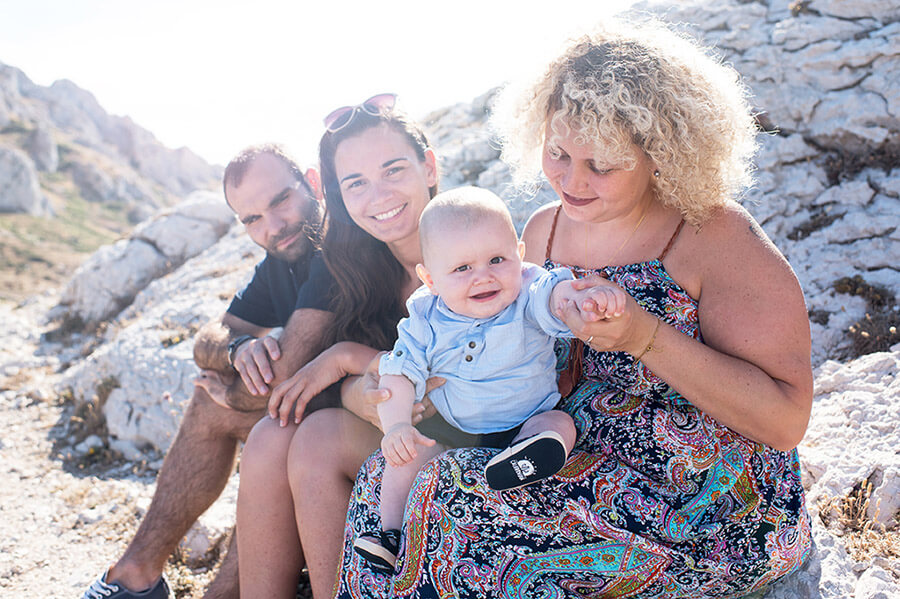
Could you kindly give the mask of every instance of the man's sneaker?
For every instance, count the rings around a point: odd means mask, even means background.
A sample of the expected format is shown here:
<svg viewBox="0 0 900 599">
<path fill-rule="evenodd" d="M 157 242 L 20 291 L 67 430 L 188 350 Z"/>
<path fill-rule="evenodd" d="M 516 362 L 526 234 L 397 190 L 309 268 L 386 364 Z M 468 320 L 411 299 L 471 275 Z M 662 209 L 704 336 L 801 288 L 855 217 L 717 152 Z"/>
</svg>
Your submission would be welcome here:
<svg viewBox="0 0 900 599">
<path fill-rule="evenodd" d="M 83 595 L 81 599 L 169 599 L 170 593 L 168 585 L 162 576 L 155 585 L 148 589 L 140 592 L 135 592 L 125 588 L 122 584 L 117 581 L 107 582 L 107 571 L 91 585 Z"/>
<path fill-rule="evenodd" d="M 485 467 L 485 473 L 488 485 L 495 490 L 509 490 L 530 484 L 549 477 L 557 473 L 565 463 L 567 455 L 565 445 L 561 436 L 553 431 L 546 431 L 525 439 L 509 447 L 490 460 Z"/>
<path fill-rule="evenodd" d="M 400 533 L 399 529 L 390 529 L 374 534 L 362 535 L 354 541 L 354 550 L 367 561 L 372 569 L 382 572 L 390 573 L 394 572 L 397 556 L 399 551 Z"/>
</svg>

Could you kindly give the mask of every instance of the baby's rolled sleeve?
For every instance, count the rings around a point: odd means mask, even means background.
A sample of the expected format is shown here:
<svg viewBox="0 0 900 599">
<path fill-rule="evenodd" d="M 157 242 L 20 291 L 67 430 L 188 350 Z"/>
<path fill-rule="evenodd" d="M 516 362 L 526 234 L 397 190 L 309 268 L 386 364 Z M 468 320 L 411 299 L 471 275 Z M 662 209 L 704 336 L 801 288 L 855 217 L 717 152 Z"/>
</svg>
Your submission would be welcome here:
<svg viewBox="0 0 900 599">
<path fill-rule="evenodd" d="M 555 337 L 571 337 L 570 328 L 552 312 L 550 306 L 550 298 L 555 286 L 561 282 L 574 279 L 573 273 L 567 268 L 556 268 L 548 272 L 543 272 L 530 283 L 529 290 L 529 301 L 527 313 L 546 334 Z"/>
<path fill-rule="evenodd" d="M 402 375 L 412 382 L 415 388 L 415 393 L 416 401 L 421 401 L 425 394 L 425 383 L 426 379 L 421 369 L 411 357 L 409 352 L 398 342 L 392 351 L 382 356 L 379 363 L 379 376 L 392 375 Z"/>
</svg>

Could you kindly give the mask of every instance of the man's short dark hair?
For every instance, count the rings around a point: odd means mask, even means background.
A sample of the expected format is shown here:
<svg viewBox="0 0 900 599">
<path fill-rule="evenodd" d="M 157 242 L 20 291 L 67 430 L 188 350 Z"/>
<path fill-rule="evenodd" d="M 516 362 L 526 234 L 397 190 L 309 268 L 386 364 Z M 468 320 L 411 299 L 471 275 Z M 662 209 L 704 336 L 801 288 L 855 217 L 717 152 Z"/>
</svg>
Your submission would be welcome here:
<svg viewBox="0 0 900 599">
<path fill-rule="evenodd" d="M 229 162 L 225 169 L 223 177 L 223 193 L 228 202 L 226 189 L 229 184 L 235 187 L 240 185 L 250 165 L 259 157 L 266 154 L 270 155 L 280 160 L 287 167 L 289 171 L 308 193 L 312 195 L 312 190 L 301 168 L 285 151 L 280 145 L 272 143 L 248 146 Z"/>
</svg>

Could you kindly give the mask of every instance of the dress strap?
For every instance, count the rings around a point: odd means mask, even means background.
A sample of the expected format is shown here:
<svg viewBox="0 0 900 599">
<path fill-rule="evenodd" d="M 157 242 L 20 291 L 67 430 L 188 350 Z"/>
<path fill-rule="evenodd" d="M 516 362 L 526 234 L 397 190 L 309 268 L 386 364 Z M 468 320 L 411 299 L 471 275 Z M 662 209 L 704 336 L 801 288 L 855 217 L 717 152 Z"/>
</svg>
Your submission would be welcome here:
<svg viewBox="0 0 900 599">
<path fill-rule="evenodd" d="M 549 260 L 550 258 L 551 252 L 559 215 L 563 204 L 560 203 L 555 210 L 552 224 L 550 233 L 548 239 L 545 260 Z"/>
<path fill-rule="evenodd" d="M 658 258 L 658 261 L 662 262 L 670 250 L 683 227 L 685 223 L 684 219 L 681 219 L 674 232 L 664 249 L 662 251 Z"/>
</svg>

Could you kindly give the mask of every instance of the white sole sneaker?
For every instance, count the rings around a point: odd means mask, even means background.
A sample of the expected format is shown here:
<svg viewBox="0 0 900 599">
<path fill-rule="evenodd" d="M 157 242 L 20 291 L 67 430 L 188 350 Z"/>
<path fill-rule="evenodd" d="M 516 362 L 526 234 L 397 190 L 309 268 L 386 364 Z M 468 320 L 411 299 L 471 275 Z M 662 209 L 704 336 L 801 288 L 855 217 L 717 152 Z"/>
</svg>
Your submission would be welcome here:
<svg viewBox="0 0 900 599">
<path fill-rule="evenodd" d="M 391 572 L 394 570 L 397 558 L 396 554 L 382 544 L 380 539 L 373 537 L 363 536 L 356 539 L 353 546 L 355 551 L 367 561 L 374 568 L 382 571 Z"/>
</svg>

